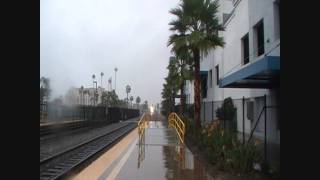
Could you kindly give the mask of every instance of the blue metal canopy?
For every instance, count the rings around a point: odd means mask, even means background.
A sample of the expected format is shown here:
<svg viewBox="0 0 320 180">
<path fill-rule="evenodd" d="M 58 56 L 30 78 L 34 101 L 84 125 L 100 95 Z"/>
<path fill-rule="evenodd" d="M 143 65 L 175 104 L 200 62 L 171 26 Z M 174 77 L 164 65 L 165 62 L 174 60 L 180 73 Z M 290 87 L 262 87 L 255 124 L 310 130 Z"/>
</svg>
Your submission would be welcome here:
<svg viewBox="0 0 320 180">
<path fill-rule="evenodd" d="M 279 86 L 280 78 L 280 56 L 266 56 L 261 59 L 256 61 L 241 69 L 221 79 L 220 78 L 219 87 L 222 88 L 271 88 Z"/>
</svg>

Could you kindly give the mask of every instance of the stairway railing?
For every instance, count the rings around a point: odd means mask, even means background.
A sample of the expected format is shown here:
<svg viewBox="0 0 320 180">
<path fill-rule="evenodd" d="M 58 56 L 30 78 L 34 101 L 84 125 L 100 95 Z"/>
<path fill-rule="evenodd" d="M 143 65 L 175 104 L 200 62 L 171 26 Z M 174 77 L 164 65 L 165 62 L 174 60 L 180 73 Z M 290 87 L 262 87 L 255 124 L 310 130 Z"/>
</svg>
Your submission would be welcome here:
<svg viewBox="0 0 320 180">
<path fill-rule="evenodd" d="M 185 129 L 185 125 L 184 123 L 176 113 L 172 112 L 171 114 L 170 112 L 168 119 L 169 127 L 174 127 L 180 140 L 183 145 L 184 143 Z"/>
</svg>

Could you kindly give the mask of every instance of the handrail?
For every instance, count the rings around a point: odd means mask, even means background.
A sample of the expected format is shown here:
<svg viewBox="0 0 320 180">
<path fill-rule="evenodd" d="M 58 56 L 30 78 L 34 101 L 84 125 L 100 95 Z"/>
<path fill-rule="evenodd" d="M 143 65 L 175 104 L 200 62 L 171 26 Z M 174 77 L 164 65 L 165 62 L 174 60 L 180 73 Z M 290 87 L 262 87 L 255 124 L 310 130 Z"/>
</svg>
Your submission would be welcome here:
<svg viewBox="0 0 320 180">
<path fill-rule="evenodd" d="M 168 119 L 169 123 L 169 127 L 174 127 L 177 133 L 179 138 L 183 145 L 184 141 L 185 129 L 185 125 L 184 123 L 179 117 L 176 113 L 173 112 L 169 114 Z"/>
<path fill-rule="evenodd" d="M 149 123 L 150 118 L 149 115 L 149 114 L 144 113 L 141 117 L 138 123 L 138 133 L 140 136 L 141 132 L 144 133 L 144 130 Z"/>
</svg>

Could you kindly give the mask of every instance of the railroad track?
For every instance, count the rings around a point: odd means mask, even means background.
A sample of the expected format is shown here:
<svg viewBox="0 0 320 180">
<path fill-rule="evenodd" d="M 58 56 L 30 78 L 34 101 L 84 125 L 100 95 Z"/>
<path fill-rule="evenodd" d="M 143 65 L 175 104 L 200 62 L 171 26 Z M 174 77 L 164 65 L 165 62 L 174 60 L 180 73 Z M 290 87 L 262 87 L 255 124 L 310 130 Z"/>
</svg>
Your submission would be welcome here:
<svg viewBox="0 0 320 180">
<path fill-rule="evenodd" d="M 115 142 L 118 140 L 137 126 L 137 123 L 131 122 L 133 123 L 120 123 L 119 127 L 115 128 L 107 133 L 92 139 L 62 152 L 48 156 L 40 160 L 40 179 L 46 180 L 49 179 L 60 179 L 66 176 L 71 171 L 75 169 L 101 151 L 106 148 L 111 146 Z"/>
<path fill-rule="evenodd" d="M 84 128 L 91 126 L 104 125 L 110 124 L 110 122 L 104 121 L 80 121 L 76 122 L 70 122 L 66 123 L 54 124 L 43 126 L 40 127 L 40 137 L 46 136 L 47 135 L 60 133 L 62 132 L 74 130 Z"/>
</svg>

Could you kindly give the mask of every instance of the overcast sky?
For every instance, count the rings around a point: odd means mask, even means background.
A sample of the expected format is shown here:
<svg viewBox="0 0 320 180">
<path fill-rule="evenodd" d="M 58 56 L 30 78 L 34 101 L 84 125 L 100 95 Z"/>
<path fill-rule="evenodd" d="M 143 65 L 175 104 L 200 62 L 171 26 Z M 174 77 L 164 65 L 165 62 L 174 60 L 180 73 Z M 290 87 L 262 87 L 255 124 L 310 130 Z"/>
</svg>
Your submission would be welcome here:
<svg viewBox="0 0 320 180">
<path fill-rule="evenodd" d="M 131 93 L 134 97 L 139 96 L 144 100 L 148 100 L 149 104 L 160 103 L 162 86 L 165 77 L 167 73 L 166 67 L 171 54 L 170 49 L 167 45 L 168 38 L 170 34 L 168 22 L 175 16 L 169 14 L 169 10 L 178 4 L 178 0 L 40 0 L 40 76 L 45 76 L 50 78 L 53 91 L 51 96 L 56 97 L 64 94 L 71 86 L 78 87 L 82 85 L 86 87 L 92 87 L 92 74 L 95 74 L 100 86 L 100 72 L 104 72 L 103 82 L 103 86 L 106 87 L 108 78 L 112 76 L 112 84 L 114 89 L 114 68 L 118 67 L 116 87 L 117 93 L 122 100 L 125 96 L 125 87 L 128 83 L 132 89 Z"/>
</svg>

